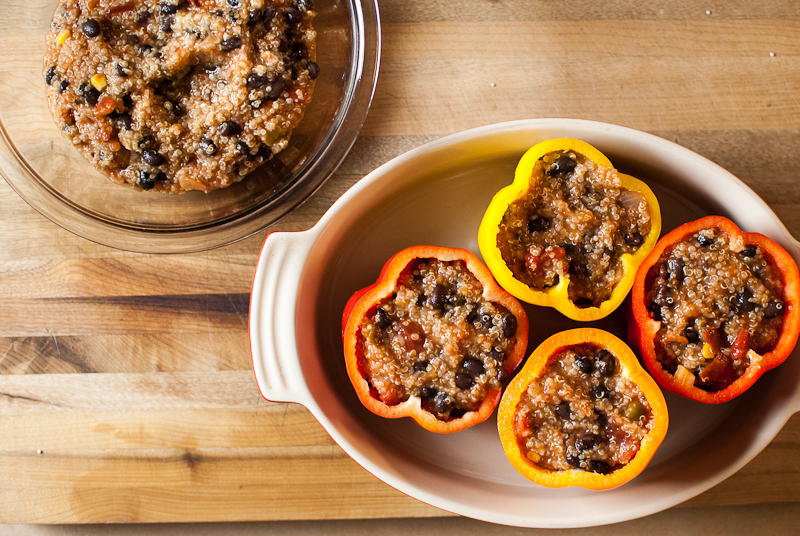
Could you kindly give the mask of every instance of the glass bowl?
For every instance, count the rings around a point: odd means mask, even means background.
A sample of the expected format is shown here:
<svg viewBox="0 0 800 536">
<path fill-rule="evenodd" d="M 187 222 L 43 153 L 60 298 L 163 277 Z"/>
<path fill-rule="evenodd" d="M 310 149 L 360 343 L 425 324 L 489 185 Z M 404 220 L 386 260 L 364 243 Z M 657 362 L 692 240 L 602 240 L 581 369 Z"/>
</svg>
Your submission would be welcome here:
<svg viewBox="0 0 800 536">
<path fill-rule="evenodd" d="M 302 122 L 292 135 L 289 146 L 237 184 L 208 194 L 194 191 L 178 195 L 164 195 L 154 191 L 144 192 L 117 185 L 90 165 L 57 128 L 46 102 L 43 73 L 45 38 L 58 0 L 0 1 L 0 48 L 6 51 L 0 67 L 0 174 L 26 202 L 51 221 L 78 235 L 101 244 L 130 251 L 153 253 L 188 253 L 226 245 L 249 236 L 278 221 L 314 193 L 337 168 L 353 144 L 367 115 L 377 79 L 380 55 L 380 24 L 377 0 L 316 1 L 317 61 L 321 68 L 312 99 Z"/>
</svg>

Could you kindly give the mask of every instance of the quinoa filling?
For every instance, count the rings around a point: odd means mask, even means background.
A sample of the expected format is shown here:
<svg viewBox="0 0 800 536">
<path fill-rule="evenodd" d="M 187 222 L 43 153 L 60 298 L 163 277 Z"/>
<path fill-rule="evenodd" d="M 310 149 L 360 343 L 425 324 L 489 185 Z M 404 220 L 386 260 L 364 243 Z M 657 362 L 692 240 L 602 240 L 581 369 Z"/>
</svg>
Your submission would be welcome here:
<svg viewBox="0 0 800 536">
<path fill-rule="evenodd" d="M 463 261 L 445 261 L 431 258 L 414 260 L 403 272 L 392 295 L 377 304 L 362 321 L 359 332 L 359 368 L 379 400 L 392 406 L 413 397 L 421 398 L 423 409 L 443 420 L 459 417 L 478 408 L 489 390 L 500 390 L 508 377 L 503 364 L 514 345 L 517 323 L 516 317 L 502 305 L 483 299 L 483 285 L 467 268 Z"/>
<path fill-rule="evenodd" d="M 510 204 L 500 225 L 497 241 L 502 257 L 516 278 L 535 290 L 542 290 L 557 284 L 562 276 L 569 276 L 568 298 L 579 307 L 597 307 L 611 296 L 615 286 L 624 276 L 620 259 L 622 255 L 637 252 L 651 228 L 649 207 L 646 199 L 641 193 L 623 188 L 616 169 L 599 166 L 583 155 L 570 151 L 557 151 L 545 155 L 535 164 L 528 191 L 524 196 Z"/>
<path fill-rule="evenodd" d="M 48 35 L 44 69 L 47 97 L 55 120 L 64 135 L 99 170 L 116 181 L 139 189 L 175 193 L 192 190 L 208 191 L 229 186 L 286 147 L 292 130 L 298 125 L 311 98 L 319 67 L 314 63 L 316 35 L 311 23 L 315 14 L 311 0 L 208 0 L 200 3 L 183 0 L 59 0 Z"/>
<path fill-rule="evenodd" d="M 647 304 L 652 318 L 662 323 L 655 340 L 656 356 L 664 369 L 677 377 L 688 378 L 696 387 L 713 392 L 723 389 L 742 376 L 753 361 L 772 349 L 778 340 L 782 328 L 784 308 L 782 280 L 777 269 L 761 248 L 751 244 L 733 243 L 726 233 L 713 228 L 703 230 L 669 248 L 651 270 L 648 278 L 652 281 L 647 292 Z"/>
<path fill-rule="evenodd" d="M 554 471 L 577 469 L 604 474 L 612 472 L 627 464 L 637 453 L 643 440 L 654 424 L 650 406 L 636 385 L 624 376 L 615 356 L 607 350 L 592 344 L 581 344 L 565 348 L 551 356 L 544 374 L 529 385 L 517 406 L 514 421 L 518 443 L 526 457 L 539 467 Z"/>
</svg>

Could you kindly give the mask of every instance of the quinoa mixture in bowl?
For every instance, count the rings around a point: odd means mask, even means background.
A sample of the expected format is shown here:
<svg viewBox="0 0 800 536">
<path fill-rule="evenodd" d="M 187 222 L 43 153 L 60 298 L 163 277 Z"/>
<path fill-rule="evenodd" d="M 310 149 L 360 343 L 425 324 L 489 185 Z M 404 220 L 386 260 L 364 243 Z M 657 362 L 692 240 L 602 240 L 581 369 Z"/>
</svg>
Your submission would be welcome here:
<svg viewBox="0 0 800 536">
<path fill-rule="evenodd" d="M 717 229 L 703 229 L 666 250 L 648 274 L 647 303 L 651 317 L 661 323 L 655 342 L 657 358 L 666 371 L 678 378 L 688 378 L 695 386 L 708 391 L 722 390 L 744 374 L 753 361 L 773 348 L 782 332 L 784 309 L 782 276 L 761 247 L 732 240 L 727 234 Z"/>
<path fill-rule="evenodd" d="M 637 252 L 651 228 L 651 219 L 647 200 L 643 194 L 623 187 L 616 169 L 601 166 L 583 155 L 572 151 L 555 151 L 545 155 L 535 163 L 528 193 L 510 204 L 503 217 L 497 236 L 497 245 L 504 261 L 516 278 L 536 291 L 557 285 L 561 277 L 569 276 L 568 298 L 579 307 L 596 307 L 609 298 L 624 274 L 620 259 L 622 255 Z"/>
<path fill-rule="evenodd" d="M 388 405 L 398 404 L 412 396 L 422 399 L 422 408 L 441 420 L 457 418 L 479 407 L 489 389 L 499 391 L 508 377 L 503 364 L 514 347 L 517 328 L 517 318 L 502 305 L 484 299 L 482 285 L 462 261 L 443 261 L 432 258 L 417 260 L 408 267 L 399 279 L 394 293 L 379 304 L 362 320 L 359 332 L 359 367 L 380 400 Z"/>
<path fill-rule="evenodd" d="M 609 473 L 625 465 L 636 455 L 644 438 L 655 424 L 646 398 L 635 384 L 624 376 L 616 357 L 606 349 L 587 343 L 564 348 L 551 357 L 544 372 L 537 381 L 531 382 L 517 405 L 514 420 L 518 444 L 527 458 L 539 467 L 553 471 L 577 469 L 603 474 Z"/>
<path fill-rule="evenodd" d="M 320 73 L 316 59 L 313 0 L 61 0 L 55 12 L 47 40 L 44 73 L 48 101 L 54 118 L 64 136 L 97 168 L 116 182 L 141 189 L 172 193 L 196 190 L 207 192 L 231 185 L 286 147 L 292 131 L 300 122 L 313 93 L 314 81 Z"/>
</svg>

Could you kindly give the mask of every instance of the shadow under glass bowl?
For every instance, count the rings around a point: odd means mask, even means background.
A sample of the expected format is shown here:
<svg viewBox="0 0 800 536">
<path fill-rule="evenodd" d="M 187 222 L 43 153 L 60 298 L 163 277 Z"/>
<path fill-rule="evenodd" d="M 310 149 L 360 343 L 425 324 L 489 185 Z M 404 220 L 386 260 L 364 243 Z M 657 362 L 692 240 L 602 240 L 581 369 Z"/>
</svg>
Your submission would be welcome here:
<svg viewBox="0 0 800 536">
<path fill-rule="evenodd" d="M 164 195 L 154 191 L 144 192 L 117 185 L 90 165 L 57 128 L 46 101 L 43 74 L 45 39 L 58 0 L 0 1 L 0 46 L 6 58 L 0 64 L 0 174 L 27 203 L 53 222 L 78 235 L 101 244 L 130 251 L 153 253 L 188 253 L 226 245 L 249 236 L 278 221 L 314 193 L 337 168 L 354 143 L 366 117 L 377 80 L 380 55 L 380 24 L 377 0 L 337 0 L 316 2 L 317 62 L 322 68 L 303 120 L 284 149 L 237 184 L 206 194 L 196 191 L 178 195 Z"/>
</svg>

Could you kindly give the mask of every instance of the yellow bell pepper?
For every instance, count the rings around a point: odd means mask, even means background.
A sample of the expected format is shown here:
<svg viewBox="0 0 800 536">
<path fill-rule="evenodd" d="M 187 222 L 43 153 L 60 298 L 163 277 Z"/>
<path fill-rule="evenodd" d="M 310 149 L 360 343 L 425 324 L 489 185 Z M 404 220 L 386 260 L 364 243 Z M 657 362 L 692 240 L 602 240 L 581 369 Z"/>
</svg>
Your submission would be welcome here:
<svg viewBox="0 0 800 536">
<path fill-rule="evenodd" d="M 485 262 L 500 285 L 511 294 L 523 301 L 537 305 L 552 307 L 571 319 L 581 321 L 592 321 L 606 317 L 620 305 L 632 287 L 637 268 L 656 244 L 661 230 L 661 218 L 658 202 L 652 191 L 641 181 L 631 176 L 619 173 L 622 188 L 638 192 L 644 196 L 649 206 L 651 228 L 634 254 L 623 254 L 619 259 L 623 274 L 609 297 L 598 306 L 578 307 L 569 297 L 568 291 L 570 282 L 570 274 L 560 274 L 557 283 L 550 287 L 536 289 L 517 279 L 503 258 L 498 243 L 498 235 L 504 215 L 513 202 L 523 197 L 535 186 L 533 172 L 536 162 L 552 152 L 572 151 L 583 155 L 601 167 L 613 167 L 608 158 L 597 149 L 583 141 L 567 138 L 561 138 L 544 141 L 534 146 L 525 153 L 517 166 L 513 183 L 499 191 L 494 197 L 483 217 L 478 234 L 479 247 Z"/>
</svg>

